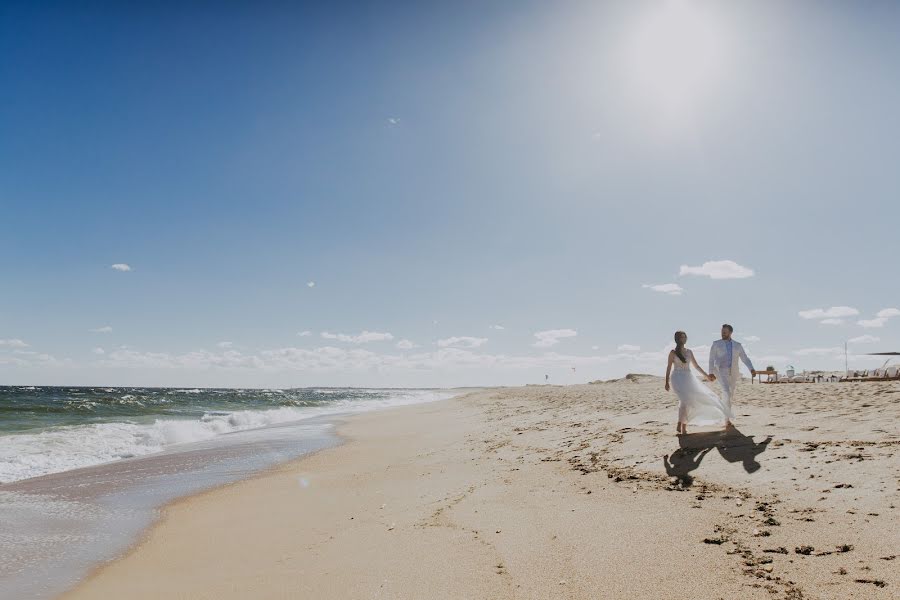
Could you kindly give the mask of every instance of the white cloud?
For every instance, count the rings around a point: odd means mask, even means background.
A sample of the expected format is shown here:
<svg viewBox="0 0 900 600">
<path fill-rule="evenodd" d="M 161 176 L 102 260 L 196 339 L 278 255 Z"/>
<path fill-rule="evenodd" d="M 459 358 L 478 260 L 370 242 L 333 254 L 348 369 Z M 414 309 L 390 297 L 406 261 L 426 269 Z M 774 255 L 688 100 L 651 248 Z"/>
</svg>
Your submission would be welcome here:
<svg viewBox="0 0 900 600">
<path fill-rule="evenodd" d="M 844 324 L 845 321 L 842 319 L 833 318 L 829 318 L 821 321 L 820 322 L 821 324 L 832 325 L 840 325 Z"/>
<path fill-rule="evenodd" d="M 307 287 L 311 288 L 315 287 L 316 284 L 315 281 L 309 281 L 306 283 Z"/>
<path fill-rule="evenodd" d="M 325 339 L 331 339 L 349 343 L 360 344 L 379 341 L 389 341 L 395 339 L 391 333 L 373 332 L 365 330 L 359 334 L 354 335 L 339 333 L 336 334 L 327 332 L 321 332 L 321 337 Z"/>
<path fill-rule="evenodd" d="M 307 337 L 312 335 L 312 332 L 308 330 L 304 330 L 297 333 L 298 336 L 301 337 Z"/>
<path fill-rule="evenodd" d="M 229 341 L 222 341 L 216 345 L 220 348 L 229 348 L 233 347 L 233 342 Z"/>
<path fill-rule="evenodd" d="M 866 334 L 861 336 L 855 337 L 848 340 L 848 342 L 852 344 L 869 343 L 875 343 L 880 341 L 880 338 L 878 337 Z"/>
<path fill-rule="evenodd" d="M 21 340 L 16 339 L 14 340 L 0 340 L 0 346 L 5 346 L 13 348 L 12 352 L 6 352 L 0 353 L 0 365 L 11 365 L 17 367 L 48 367 L 69 366 L 72 360 L 68 358 L 61 360 L 52 355 L 32 350 L 21 350 L 29 345 Z"/>
<path fill-rule="evenodd" d="M 856 323 L 865 328 L 879 328 L 884 326 L 889 319 L 900 315 L 900 309 L 894 308 L 886 308 L 879 311 L 874 319 L 860 320 Z"/>
<path fill-rule="evenodd" d="M 745 336 L 744 341 L 751 343 L 760 341 L 760 337 L 753 335 L 749 336 Z"/>
<path fill-rule="evenodd" d="M 720 261 L 708 261 L 697 267 L 682 265 L 679 272 L 680 276 L 688 275 L 705 276 L 714 279 L 738 279 L 751 277 L 755 274 L 753 270 L 738 264 L 730 260 L 722 260 Z"/>
<path fill-rule="evenodd" d="M 485 338 L 479 338 L 468 336 L 453 337 L 437 340 L 437 346 L 444 348 L 452 347 L 465 348 L 473 348 L 478 347 L 486 343 L 489 339 Z"/>
<path fill-rule="evenodd" d="M 859 311 L 855 308 L 846 306 L 834 306 L 826 309 L 818 308 L 799 311 L 798 314 L 802 319 L 814 319 L 819 320 L 826 319 L 837 319 L 859 315 Z"/>
<path fill-rule="evenodd" d="M 418 347 L 413 342 L 407 339 L 402 339 L 397 342 L 396 347 L 403 350 L 414 349 L 412 348 Z"/>
<path fill-rule="evenodd" d="M 22 348 L 30 346 L 21 339 L 0 339 L 0 346 L 4 346 L 12 348 Z"/>
<path fill-rule="evenodd" d="M 642 288 L 650 289 L 654 291 L 676 296 L 681 295 L 684 291 L 682 287 L 675 283 L 668 283 L 664 284 L 644 284 Z"/>
<path fill-rule="evenodd" d="M 394 125 L 399 125 L 401 121 L 400 118 L 396 117 L 389 117 L 387 120 L 389 124 Z"/>
<path fill-rule="evenodd" d="M 526 371 L 574 367 L 591 369 L 615 363 L 624 363 L 629 368 L 651 369 L 663 366 L 670 346 L 657 351 L 628 354 L 593 355 L 583 356 L 547 352 L 539 356 L 524 356 L 479 353 L 473 349 L 457 347 L 442 347 L 436 350 L 413 353 L 378 353 L 357 347 L 343 348 L 325 346 L 310 349 L 291 347 L 262 350 L 250 355 L 231 349 L 210 352 L 202 350 L 178 354 L 162 352 L 144 352 L 123 346 L 98 357 L 94 365 L 119 368 L 205 370 L 258 370 L 272 372 L 354 372 L 439 371 L 448 372 L 464 369 L 520 369 Z M 693 349 L 699 354 L 709 349 L 701 345 Z M 4 362 L 4 355 L 0 354 L 0 363 Z"/>
<path fill-rule="evenodd" d="M 213 353 L 206 351 L 196 351 L 178 355 L 156 352 L 142 352 L 126 348 L 121 348 L 106 354 L 105 358 L 100 360 L 99 364 L 103 366 L 131 368 L 173 368 L 206 369 L 215 367 L 222 368 L 265 368 L 265 362 L 257 356 L 248 356 L 234 350 L 227 350 L 221 353 Z"/>
<path fill-rule="evenodd" d="M 548 347 L 556 345 L 562 339 L 577 336 L 577 331 L 570 329 L 557 329 L 553 330 L 547 330 L 534 333 L 534 336 L 539 340 L 532 345 L 535 347 Z"/>
<path fill-rule="evenodd" d="M 636 353 L 640 351 L 640 346 L 628 344 L 623 344 L 617 347 L 617 351 L 631 354 Z"/>
<path fill-rule="evenodd" d="M 127 272 L 132 271 L 132 267 L 125 263 L 116 263 L 112 264 L 110 268 L 122 272 Z"/>
<path fill-rule="evenodd" d="M 593 345 L 595 346 L 591 346 L 591 349 L 595 351 L 598 350 L 599 350 L 599 346 Z"/>
<path fill-rule="evenodd" d="M 90 332 L 97 333 L 109 333 L 113 331 L 113 327 L 106 325 L 108 326 L 104 326 L 89 330 Z"/>
<path fill-rule="evenodd" d="M 865 328 L 879 328 L 884 326 L 888 319 L 883 317 L 867 320 L 861 320 L 857 321 L 858 325 L 859 325 Z"/>
<path fill-rule="evenodd" d="M 502 326 L 497 324 L 496 324 L 488 326 L 490 329 L 499 330 L 503 330 L 506 328 Z"/>
<path fill-rule="evenodd" d="M 97 355 L 101 355 L 105 354 L 105 350 L 101 347 L 95 347 L 92 351 L 93 354 Z"/>
</svg>

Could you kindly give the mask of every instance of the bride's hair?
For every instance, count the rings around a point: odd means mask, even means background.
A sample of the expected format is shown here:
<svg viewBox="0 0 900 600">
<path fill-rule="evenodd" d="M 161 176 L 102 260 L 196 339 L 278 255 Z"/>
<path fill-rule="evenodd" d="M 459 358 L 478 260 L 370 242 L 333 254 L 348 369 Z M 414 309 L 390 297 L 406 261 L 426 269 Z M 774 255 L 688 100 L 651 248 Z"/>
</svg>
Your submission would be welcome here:
<svg viewBox="0 0 900 600">
<path fill-rule="evenodd" d="M 686 333 L 682 331 L 676 331 L 674 335 L 674 339 L 676 343 L 676 347 L 674 351 L 678 357 L 683 363 L 687 362 L 685 357 L 683 351 L 684 346 L 679 340 L 682 335 L 686 335 Z"/>
</svg>

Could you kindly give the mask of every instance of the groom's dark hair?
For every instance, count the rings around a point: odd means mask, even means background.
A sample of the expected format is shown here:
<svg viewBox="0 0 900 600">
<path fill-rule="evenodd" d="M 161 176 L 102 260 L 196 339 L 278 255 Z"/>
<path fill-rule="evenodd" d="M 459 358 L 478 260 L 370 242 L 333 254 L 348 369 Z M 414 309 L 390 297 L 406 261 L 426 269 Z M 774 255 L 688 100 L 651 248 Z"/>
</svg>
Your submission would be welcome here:
<svg viewBox="0 0 900 600">
<path fill-rule="evenodd" d="M 722 325 L 722 328 L 727 328 L 731 334 L 732 332 L 733 334 L 734 329 L 732 325 L 726 323 Z"/>
</svg>

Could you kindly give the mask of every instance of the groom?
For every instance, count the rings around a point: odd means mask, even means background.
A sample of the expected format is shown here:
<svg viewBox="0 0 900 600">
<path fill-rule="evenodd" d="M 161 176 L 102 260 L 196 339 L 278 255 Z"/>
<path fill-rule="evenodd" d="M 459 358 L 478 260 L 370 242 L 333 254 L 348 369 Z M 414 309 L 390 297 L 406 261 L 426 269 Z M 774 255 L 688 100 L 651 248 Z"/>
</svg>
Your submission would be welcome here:
<svg viewBox="0 0 900 600">
<path fill-rule="evenodd" d="M 733 327 L 729 324 L 723 324 L 721 331 L 721 339 L 713 342 L 709 357 L 709 373 L 714 375 L 722 388 L 724 398 L 730 407 L 737 384 L 741 378 L 738 359 L 742 360 L 750 371 L 751 375 L 755 373 L 753 365 L 747 356 L 741 344 L 732 339 Z M 731 425 L 730 421 L 727 425 Z"/>
</svg>

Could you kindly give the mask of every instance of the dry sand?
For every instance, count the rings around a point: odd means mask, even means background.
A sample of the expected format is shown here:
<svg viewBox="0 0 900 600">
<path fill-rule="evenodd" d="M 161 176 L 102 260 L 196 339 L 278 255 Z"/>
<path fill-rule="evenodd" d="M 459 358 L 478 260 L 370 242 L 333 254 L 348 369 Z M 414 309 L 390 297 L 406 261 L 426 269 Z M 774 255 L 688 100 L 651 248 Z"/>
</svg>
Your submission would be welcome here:
<svg viewBox="0 0 900 600">
<path fill-rule="evenodd" d="M 699 429 L 680 440 L 674 434 L 675 396 L 664 392 L 660 378 L 642 376 L 611 383 L 564 387 L 541 386 L 483 391 L 433 404 L 407 407 L 351 417 L 339 429 L 349 442 L 250 479 L 169 505 L 163 518 L 129 554 L 98 570 L 65 598 L 335 598 L 664 598 L 668 599 L 795 598 L 900 598 L 900 523 L 897 512 L 900 482 L 900 383 L 740 385 L 736 399 L 737 429 L 729 434 Z"/>
</svg>

